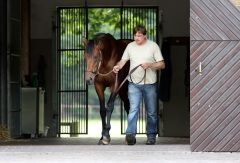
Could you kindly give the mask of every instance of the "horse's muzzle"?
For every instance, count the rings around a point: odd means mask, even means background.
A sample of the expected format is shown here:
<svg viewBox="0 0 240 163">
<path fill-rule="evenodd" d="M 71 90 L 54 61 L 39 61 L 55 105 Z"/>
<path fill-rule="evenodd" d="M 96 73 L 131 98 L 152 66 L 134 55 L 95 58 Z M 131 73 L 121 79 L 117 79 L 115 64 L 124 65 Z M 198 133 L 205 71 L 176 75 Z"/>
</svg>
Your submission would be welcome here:
<svg viewBox="0 0 240 163">
<path fill-rule="evenodd" d="M 85 81 L 87 82 L 86 83 L 89 85 L 93 85 L 94 81 L 95 80 L 90 79 Z"/>
<path fill-rule="evenodd" d="M 90 73 L 86 73 L 86 83 L 89 85 L 93 85 L 94 83 L 95 78 L 96 74 L 92 73 L 88 74 Z"/>
</svg>

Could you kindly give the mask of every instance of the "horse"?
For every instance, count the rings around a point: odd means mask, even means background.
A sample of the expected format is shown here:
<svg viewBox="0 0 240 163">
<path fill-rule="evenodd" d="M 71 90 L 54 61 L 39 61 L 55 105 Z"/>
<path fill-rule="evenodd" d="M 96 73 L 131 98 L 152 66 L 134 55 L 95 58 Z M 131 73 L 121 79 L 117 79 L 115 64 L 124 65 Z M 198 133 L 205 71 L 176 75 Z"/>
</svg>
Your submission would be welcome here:
<svg viewBox="0 0 240 163">
<path fill-rule="evenodd" d="M 88 40 L 85 38 L 83 38 L 83 42 L 85 47 L 84 54 L 84 58 L 86 63 L 86 67 L 85 78 L 87 84 L 94 84 L 96 92 L 98 96 L 100 107 L 100 114 L 102 122 L 102 134 L 100 139 L 98 143 L 100 145 L 105 145 L 109 144 L 111 140 L 109 132 L 111 128 L 110 122 L 112 113 L 114 108 L 114 102 L 118 94 L 120 98 L 124 104 L 124 108 L 127 114 L 129 113 L 130 105 L 129 100 L 127 95 L 128 89 L 128 81 L 125 81 L 129 71 L 130 64 L 128 61 L 123 68 L 116 75 L 112 70 L 119 60 L 120 61 L 127 44 L 133 40 L 125 39 L 115 39 L 111 34 L 107 33 L 98 33 L 92 39 Z M 110 90 L 110 96 L 107 103 L 107 106 L 105 106 L 105 101 L 104 92 L 108 86 Z"/>
</svg>

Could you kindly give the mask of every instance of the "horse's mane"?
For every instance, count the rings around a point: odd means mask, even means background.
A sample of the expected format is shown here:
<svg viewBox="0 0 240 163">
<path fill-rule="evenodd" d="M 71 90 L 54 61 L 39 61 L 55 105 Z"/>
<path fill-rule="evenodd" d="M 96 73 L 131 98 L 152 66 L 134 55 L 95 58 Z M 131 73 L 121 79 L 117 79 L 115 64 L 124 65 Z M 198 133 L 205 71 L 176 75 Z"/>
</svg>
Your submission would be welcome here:
<svg viewBox="0 0 240 163">
<path fill-rule="evenodd" d="M 116 60 L 120 60 L 124 50 L 125 49 L 127 44 L 132 41 L 129 39 L 120 39 L 116 40 L 113 35 L 112 35 L 109 33 L 98 33 L 94 35 L 92 39 L 90 39 L 87 47 L 86 50 L 89 54 L 92 54 L 92 51 L 95 45 L 98 45 L 100 42 L 100 47 L 102 43 L 104 44 L 104 48 L 102 50 L 103 57 L 106 59 L 102 61 L 108 61 L 109 59 L 113 59 L 112 57 L 116 58 L 114 59 Z M 114 55 L 113 57 L 112 55 L 113 53 Z M 111 52 L 115 51 L 114 52 L 114 53 Z"/>
<path fill-rule="evenodd" d="M 103 40 L 107 40 L 110 41 L 111 40 L 112 42 L 112 39 L 115 43 L 116 40 L 111 34 L 107 33 L 99 33 L 95 34 L 93 38 L 94 42 L 94 43 L 98 44 L 99 42 L 99 41 Z"/>
<path fill-rule="evenodd" d="M 107 33 L 98 33 L 94 35 L 92 39 L 89 40 L 88 45 L 86 48 L 87 53 L 91 54 L 95 43 L 96 45 L 100 40 L 105 39 L 111 39 L 116 41 L 116 40 L 111 34 Z"/>
<path fill-rule="evenodd" d="M 87 53 L 90 54 L 92 53 L 92 50 L 94 46 L 94 41 L 93 40 L 89 40 L 88 43 L 88 44 L 85 50 L 86 50 Z"/>
<path fill-rule="evenodd" d="M 116 39 L 109 33 L 98 33 L 94 35 L 93 40 L 103 39 L 101 38 L 105 37 L 111 37 L 109 38 Z"/>
</svg>

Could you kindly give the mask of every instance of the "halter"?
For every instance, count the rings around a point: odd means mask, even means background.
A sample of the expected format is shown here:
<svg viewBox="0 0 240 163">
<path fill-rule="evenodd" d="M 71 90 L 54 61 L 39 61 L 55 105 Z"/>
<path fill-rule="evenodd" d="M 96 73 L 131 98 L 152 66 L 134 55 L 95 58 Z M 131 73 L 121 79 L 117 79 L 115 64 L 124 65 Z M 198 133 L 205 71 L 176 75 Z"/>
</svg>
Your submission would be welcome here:
<svg viewBox="0 0 240 163">
<path fill-rule="evenodd" d="M 99 50 L 100 58 L 101 59 L 98 59 L 97 69 L 94 71 L 92 71 L 92 73 L 98 75 L 99 73 L 99 69 L 101 65 L 102 61 L 102 54 L 101 50 Z"/>
<path fill-rule="evenodd" d="M 84 72 L 88 72 L 92 73 L 94 78 L 99 74 L 99 69 L 101 65 L 102 61 L 102 53 L 99 49 L 100 59 L 97 60 L 98 64 L 97 63 L 97 68 L 95 68 L 91 71 L 86 71 Z"/>
</svg>

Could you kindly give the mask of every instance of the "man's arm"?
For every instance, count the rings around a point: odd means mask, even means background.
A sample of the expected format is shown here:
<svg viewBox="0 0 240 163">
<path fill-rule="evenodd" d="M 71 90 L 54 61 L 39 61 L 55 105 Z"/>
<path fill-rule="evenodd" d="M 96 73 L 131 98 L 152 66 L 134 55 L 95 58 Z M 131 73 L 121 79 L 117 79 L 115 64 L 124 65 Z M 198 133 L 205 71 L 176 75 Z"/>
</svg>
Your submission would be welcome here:
<svg viewBox="0 0 240 163">
<path fill-rule="evenodd" d="M 158 70 L 159 69 L 164 69 L 165 67 L 165 63 L 163 59 L 162 61 L 160 61 L 152 63 L 144 63 L 140 66 L 144 67 L 142 68 L 145 69 L 149 68 Z"/>
<path fill-rule="evenodd" d="M 116 73 L 118 73 L 119 70 L 123 68 L 122 67 L 126 64 L 127 60 L 125 60 L 121 59 L 113 68 L 113 72 Z"/>
</svg>

